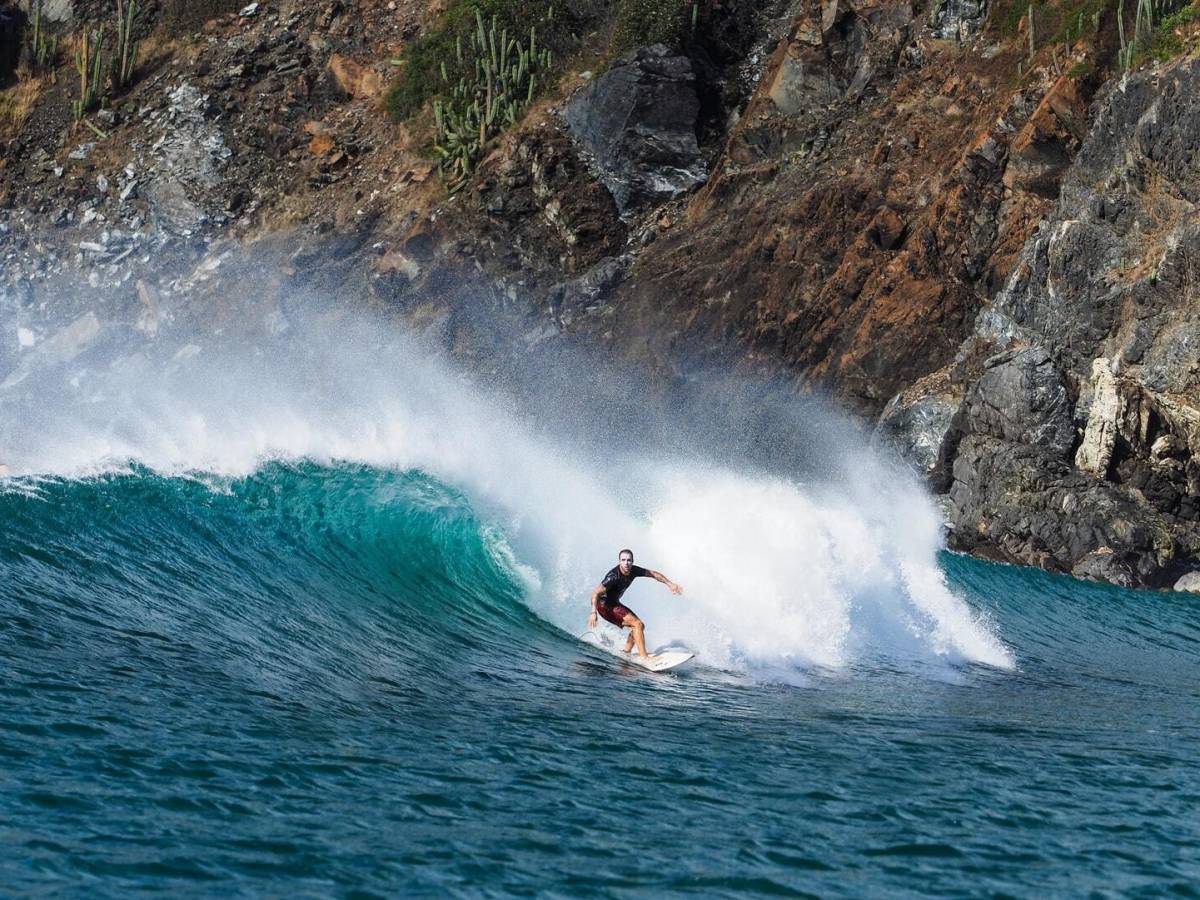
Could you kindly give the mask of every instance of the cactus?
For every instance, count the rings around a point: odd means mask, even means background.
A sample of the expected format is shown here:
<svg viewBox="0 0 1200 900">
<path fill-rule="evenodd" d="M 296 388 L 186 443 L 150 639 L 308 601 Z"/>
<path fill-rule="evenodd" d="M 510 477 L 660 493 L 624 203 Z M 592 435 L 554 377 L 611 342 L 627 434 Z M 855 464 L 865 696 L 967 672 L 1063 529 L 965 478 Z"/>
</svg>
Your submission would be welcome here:
<svg viewBox="0 0 1200 900">
<path fill-rule="evenodd" d="M 33 16 L 32 29 L 28 44 L 29 54 L 32 63 L 36 68 L 44 70 L 52 68 L 58 58 L 58 36 L 48 36 L 44 25 L 42 13 L 42 0 L 34 0 L 31 11 Z"/>
<path fill-rule="evenodd" d="M 1156 12 L 1153 0 L 1138 0 L 1136 11 L 1132 40 L 1127 40 L 1123 12 L 1123 0 L 1119 0 L 1117 14 L 1119 43 L 1118 60 L 1122 68 L 1128 72 L 1138 60 L 1140 55 L 1148 51 L 1153 43 L 1156 24 Z M 1158 6 L 1159 19 L 1166 6 L 1165 1 Z"/>
<path fill-rule="evenodd" d="M 104 54 L 103 55 L 104 27 L 93 31 L 89 34 L 84 32 L 80 49 L 75 53 L 75 65 L 80 77 L 80 98 L 72 103 L 75 121 L 81 121 L 84 115 L 96 106 L 103 90 Z"/>
<path fill-rule="evenodd" d="M 434 147 L 443 179 L 452 193 L 464 187 L 488 141 L 503 130 L 516 124 L 523 109 L 532 103 L 537 89 L 537 74 L 549 68 L 552 62 L 550 50 L 539 44 L 536 26 L 530 28 L 527 43 L 509 34 L 494 17 L 488 24 L 477 7 L 475 27 L 468 40 L 456 42 L 456 55 L 461 54 L 458 71 L 465 72 L 451 91 L 434 101 L 435 135 Z M 449 72 L 443 67 L 443 83 L 450 84 Z"/>
<path fill-rule="evenodd" d="M 1152 42 L 1155 25 L 1154 9 L 1151 0 L 1139 0 L 1135 20 L 1134 45 L 1140 51 L 1147 49 Z"/>
<path fill-rule="evenodd" d="M 133 23 L 137 8 L 137 0 L 117 0 L 117 38 L 116 57 L 114 61 L 113 80 L 115 88 L 120 90 L 132 83 L 137 62 L 139 42 L 132 38 Z"/>
</svg>

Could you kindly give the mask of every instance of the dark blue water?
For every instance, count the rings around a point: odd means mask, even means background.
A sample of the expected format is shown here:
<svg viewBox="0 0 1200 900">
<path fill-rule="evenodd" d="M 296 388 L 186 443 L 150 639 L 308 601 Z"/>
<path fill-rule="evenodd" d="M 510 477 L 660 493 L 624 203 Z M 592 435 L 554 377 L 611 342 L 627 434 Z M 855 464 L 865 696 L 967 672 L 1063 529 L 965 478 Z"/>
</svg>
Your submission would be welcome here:
<svg viewBox="0 0 1200 900">
<path fill-rule="evenodd" d="M 810 673 L 798 688 L 698 666 L 672 676 L 652 675 L 583 645 L 533 614 L 496 546 L 497 534 L 455 489 L 415 472 L 271 465 L 252 478 L 217 483 L 134 474 L 11 488 L 0 497 L 0 888 L 5 895 L 125 896 L 146 891 L 174 895 L 536 896 L 1195 896 L 1200 893 L 1200 608 L 1191 596 L 1128 592 L 950 556 L 942 559 L 951 584 L 974 608 L 988 612 L 1018 661 L 1015 671 L 972 666 L 930 671 L 877 659 Z"/>
</svg>

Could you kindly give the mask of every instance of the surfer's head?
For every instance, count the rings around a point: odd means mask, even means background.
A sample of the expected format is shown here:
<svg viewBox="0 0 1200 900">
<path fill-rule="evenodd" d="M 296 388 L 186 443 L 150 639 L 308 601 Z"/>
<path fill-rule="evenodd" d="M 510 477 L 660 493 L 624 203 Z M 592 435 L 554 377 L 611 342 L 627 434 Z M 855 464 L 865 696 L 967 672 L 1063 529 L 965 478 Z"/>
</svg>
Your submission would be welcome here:
<svg viewBox="0 0 1200 900">
<path fill-rule="evenodd" d="M 619 551 L 619 568 L 623 574 L 628 574 L 633 564 L 633 552 L 629 549 L 623 549 Z"/>
</svg>

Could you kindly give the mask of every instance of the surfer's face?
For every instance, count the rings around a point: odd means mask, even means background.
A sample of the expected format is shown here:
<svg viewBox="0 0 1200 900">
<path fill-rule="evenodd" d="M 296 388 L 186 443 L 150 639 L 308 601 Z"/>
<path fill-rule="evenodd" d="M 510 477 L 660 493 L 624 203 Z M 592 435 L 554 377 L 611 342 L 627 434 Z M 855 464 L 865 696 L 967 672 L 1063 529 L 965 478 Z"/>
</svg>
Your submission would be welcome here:
<svg viewBox="0 0 1200 900">
<path fill-rule="evenodd" d="M 633 564 L 633 556 L 626 554 L 624 554 L 619 557 L 619 567 L 623 574 L 628 574 Z"/>
</svg>

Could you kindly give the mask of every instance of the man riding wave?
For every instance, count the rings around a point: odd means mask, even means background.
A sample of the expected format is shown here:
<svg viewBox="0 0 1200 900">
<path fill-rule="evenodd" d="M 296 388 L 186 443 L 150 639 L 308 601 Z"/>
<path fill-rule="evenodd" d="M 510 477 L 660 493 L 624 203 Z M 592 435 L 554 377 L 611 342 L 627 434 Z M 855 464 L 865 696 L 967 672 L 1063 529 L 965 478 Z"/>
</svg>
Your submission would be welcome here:
<svg viewBox="0 0 1200 900">
<path fill-rule="evenodd" d="M 667 586 L 675 594 L 682 594 L 682 587 L 659 572 L 633 565 L 634 556 L 631 549 L 621 549 L 619 553 L 619 564 L 608 572 L 593 592 L 591 598 L 592 611 L 588 623 L 589 628 L 595 627 L 599 616 L 618 627 L 632 629 L 623 651 L 629 653 L 635 644 L 641 657 L 648 658 L 644 634 L 644 623 L 631 609 L 620 603 L 621 597 L 637 577 L 650 577 Z"/>
</svg>

